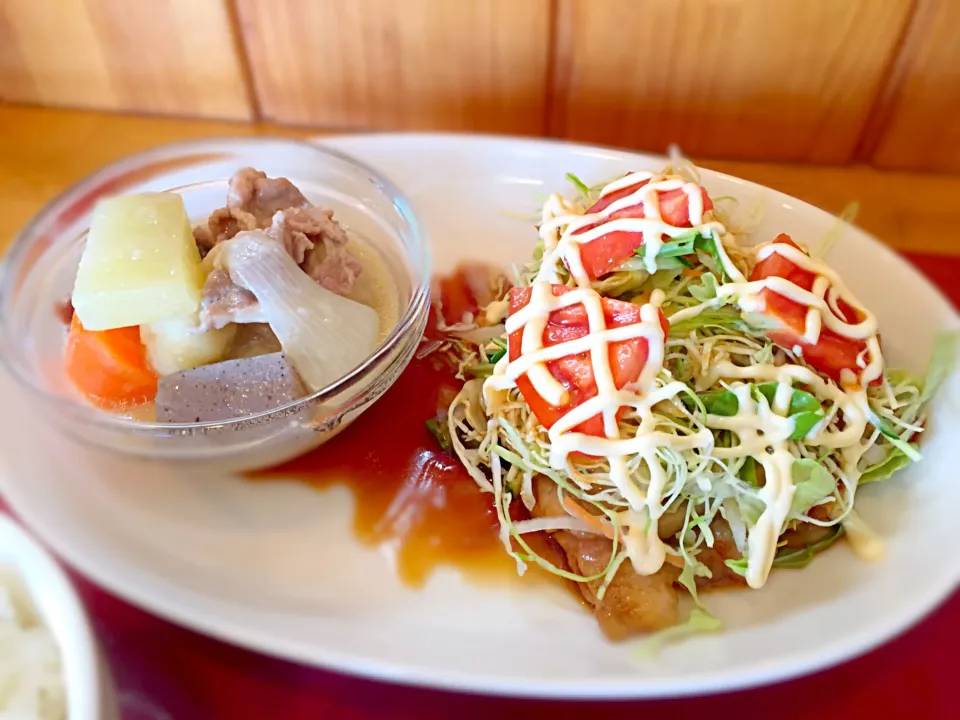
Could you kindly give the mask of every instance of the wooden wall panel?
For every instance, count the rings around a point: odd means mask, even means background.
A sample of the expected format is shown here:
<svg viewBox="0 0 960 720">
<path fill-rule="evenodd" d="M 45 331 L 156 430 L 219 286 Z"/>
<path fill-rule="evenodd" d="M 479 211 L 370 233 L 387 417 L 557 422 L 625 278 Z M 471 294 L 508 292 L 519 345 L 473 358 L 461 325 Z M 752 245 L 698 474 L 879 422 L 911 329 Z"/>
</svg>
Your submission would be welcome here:
<svg viewBox="0 0 960 720">
<path fill-rule="evenodd" d="M 242 119 L 253 117 L 240 56 L 231 21 L 229 0 L 1 0 L 0 5 L 0 99 L 19 102 Z"/>
<path fill-rule="evenodd" d="M 236 0 L 261 109 L 265 118 L 294 124 L 355 128 L 475 130 L 538 134 L 544 131 L 551 0 L 272 0 Z"/>
<path fill-rule="evenodd" d="M 960 172 L 960 0 L 918 0 L 918 7 L 889 82 L 888 89 L 877 111 L 879 136 L 873 143 L 871 162 L 879 167 Z"/>
<path fill-rule="evenodd" d="M 558 0 L 557 36 L 551 133 L 559 136 L 661 151 L 674 141 L 690 155 L 843 163 L 852 157 L 862 129 L 910 16 L 911 0 Z"/>
</svg>

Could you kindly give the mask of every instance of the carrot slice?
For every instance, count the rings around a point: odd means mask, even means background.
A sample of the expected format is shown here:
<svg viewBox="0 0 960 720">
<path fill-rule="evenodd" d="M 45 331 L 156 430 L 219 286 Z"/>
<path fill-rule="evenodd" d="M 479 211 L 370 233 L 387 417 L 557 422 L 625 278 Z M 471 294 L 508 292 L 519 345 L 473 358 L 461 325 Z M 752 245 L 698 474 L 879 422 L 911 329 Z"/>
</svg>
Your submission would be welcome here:
<svg viewBox="0 0 960 720">
<path fill-rule="evenodd" d="M 564 509 L 569 514 L 574 517 L 579 519 L 585 523 L 596 533 L 604 536 L 612 540 L 614 537 L 614 528 L 609 521 L 593 515 L 577 503 L 574 499 L 567 495 L 564 495 L 561 502 Z"/>
<path fill-rule="evenodd" d="M 83 328 L 78 316 L 74 314 L 71 323 L 65 355 L 65 370 L 68 377 L 93 403 L 104 407 L 145 402 L 156 397 L 158 376 L 149 365 L 146 355 L 146 350 L 141 341 L 138 327 L 128 327 L 103 331 L 89 331 Z"/>
</svg>

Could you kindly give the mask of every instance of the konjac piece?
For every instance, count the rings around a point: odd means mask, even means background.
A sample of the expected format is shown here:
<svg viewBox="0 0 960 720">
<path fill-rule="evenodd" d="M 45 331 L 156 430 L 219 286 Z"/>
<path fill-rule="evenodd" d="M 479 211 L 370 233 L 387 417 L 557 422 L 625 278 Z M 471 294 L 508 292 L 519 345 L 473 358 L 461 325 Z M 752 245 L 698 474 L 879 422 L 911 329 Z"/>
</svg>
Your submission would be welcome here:
<svg viewBox="0 0 960 720">
<path fill-rule="evenodd" d="M 225 361 L 166 375 L 159 379 L 155 403 L 158 421 L 176 423 L 223 421 L 271 410 L 305 396 L 307 389 L 297 372 L 287 361 L 282 352 L 273 354 Z"/>
</svg>

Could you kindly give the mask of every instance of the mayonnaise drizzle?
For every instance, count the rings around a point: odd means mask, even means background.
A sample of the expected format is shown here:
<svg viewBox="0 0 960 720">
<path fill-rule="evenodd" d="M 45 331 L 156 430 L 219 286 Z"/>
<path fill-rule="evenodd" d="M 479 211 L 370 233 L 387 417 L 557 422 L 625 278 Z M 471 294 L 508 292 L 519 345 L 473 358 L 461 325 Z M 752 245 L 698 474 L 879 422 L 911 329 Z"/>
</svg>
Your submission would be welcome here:
<svg viewBox="0 0 960 720">
<path fill-rule="evenodd" d="M 657 533 L 657 521 L 665 510 L 661 500 L 668 477 L 656 453 L 659 447 L 668 446 L 681 449 L 713 447 L 713 436 L 708 430 L 683 437 L 657 430 L 652 407 L 658 402 L 670 399 L 685 388 L 681 382 L 657 387 L 657 378 L 662 369 L 665 338 L 658 313 L 662 292 L 641 307 L 641 322 L 607 329 L 600 295 L 592 289 L 579 248 L 614 230 L 641 233 L 644 266 L 653 273 L 663 236 L 673 237 L 690 232 L 690 228 L 674 227 L 662 219 L 658 193 L 681 189 L 687 196 L 691 225 L 705 235 L 725 232 L 721 223 L 704 223 L 701 187 L 680 177 L 636 171 L 606 186 L 600 197 L 644 183 L 633 192 L 596 213 L 586 214 L 581 206 L 554 193 L 544 205 L 540 232 L 545 247 L 540 269 L 532 284 L 529 303 L 505 321 L 508 334 L 522 329 L 520 355 L 514 362 L 502 357 L 483 386 L 488 408 L 501 400 L 503 391 L 515 387 L 517 378 L 525 374 L 539 395 L 552 405 L 561 407 L 569 402 L 569 392 L 548 370 L 546 362 L 574 355 L 589 354 L 598 391 L 596 396 L 569 411 L 549 429 L 551 467 L 569 472 L 569 456 L 576 452 L 608 459 L 611 479 L 630 507 L 625 544 L 636 571 L 646 574 L 655 573 L 664 563 L 665 549 Z M 647 360 L 637 382 L 618 390 L 610 362 L 610 343 L 641 338 L 647 343 Z M 584 337 L 549 347 L 543 346 L 543 334 L 553 311 L 577 305 L 584 307 L 590 332 Z M 621 437 L 617 415 L 622 408 L 633 408 L 641 421 L 634 437 Z M 603 420 L 604 438 L 573 432 L 578 425 L 598 414 Z M 649 475 L 645 488 L 633 477 L 627 459 L 639 455 Z M 561 283 L 561 269 L 565 266 L 577 287 L 557 297 L 551 286 Z M 637 205 L 643 206 L 644 218 L 612 218 L 615 213 Z"/>
<path fill-rule="evenodd" d="M 756 248 L 756 258 L 758 262 L 778 254 L 815 277 L 811 290 L 806 290 L 784 278 L 773 276 L 750 282 L 739 273 L 737 278 L 727 271 L 735 281 L 718 286 L 718 298 L 735 298 L 742 309 L 750 311 L 762 311 L 765 305 L 760 291 L 768 289 L 807 308 L 803 341 L 816 345 L 824 328 L 848 339 L 866 342 L 866 352 L 857 360 L 862 371 L 858 375 L 851 370 L 850 385 L 865 386 L 882 375 L 883 361 L 877 336 L 877 322 L 875 316 L 867 310 L 847 287 L 837 273 L 820 260 L 787 243 L 770 242 Z M 862 319 L 856 322 L 847 322 L 839 304 L 840 299 Z"/>
<path fill-rule="evenodd" d="M 783 423 L 794 382 L 808 386 L 818 398 L 833 403 L 833 410 L 806 438 L 810 444 L 842 450 L 840 468 L 848 493 L 846 504 L 851 507 L 859 476 L 858 463 L 865 447 L 860 443 L 871 413 L 864 387 L 883 374 L 883 360 L 877 335 L 877 321 L 845 285 L 838 274 L 821 261 L 786 243 L 771 242 L 756 249 L 758 263 L 776 253 L 816 277 L 809 292 L 788 280 L 774 276 L 749 282 L 727 257 L 721 243 L 717 245 L 724 271 L 733 281 L 718 286 L 718 298 L 671 315 L 671 323 L 690 318 L 730 297 L 746 312 L 764 312 L 766 303 L 760 291 L 769 289 L 807 308 L 803 340 L 811 344 L 818 343 L 823 327 L 850 340 L 865 341 L 865 348 L 857 355 L 857 369 L 844 369 L 841 374 L 841 388 L 803 366 L 763 364 L 742 367 L 725 360 L 712 363 L 700 382 L 705 390 L 720 380 L 738 379 L 755 382 L 777 382 L 778 390 L 774 409 L 758 407 L 741 384 L 735 391 L 741 403 L 736 418 L 708 417 L 707 426 L 713 429 L 727 429 L 736 432 L 741 443 L 733 448 L 714 448 L 713 455 L 719 459 L 751 456 L 764 467 L 765 483 L 758 495 L 766 507 L 748 537 L 746 578 L 751 588 L 764 585 L 775 555 L 778 538 L 789 515 L 794 488 L 791 474 L 792 456 L 787 449 Z M 828 430 L 829 420 L 839 411 L 843 415 L 843 430 Z M 861 319 L 848 323 L 840 308 L 840 299 Z M 765 447 L 758 447 L 757 430 L 762 429 Z M 792 350 L 799 356 L 801 347 Z"/>
<path fill-rule="evenodd" d="M 719 459 L 751 456 L 763 466 L 765 481 L 757 496 L 765 505 L 765 509 L 747 537 L 747 553 L 748 563 L 745 576 L 750 587 L 758 588 L 765 584 L 776 550 L 778 538 L 789 515 L 795 488 L 792 477 L 793 456 L 788 449 L 787 443 L 793 431 L 793 422 L 768 404 L 764 397 L 755 398 L 751 384 L 738 383 L 731 388 L 739 403 L 738 413 L 732 417 L 708 415 L 706 424 L 713 429 L 728 430 L 736 433 L 740 443 L 734 448 L 714 448 L 713 455 Z M 779 384 L 773 405 L 783 405 L 783 395 L 787 396 L 787 406 L 793 388 L 788 382 Z"/>
<path fill-rule="evenodd" d="M 664 235 L 673 238 L 691 231 L 691 227 L 676 227 L 664 221 L 661 213 L 658 193 L 681 189 L 687 196 L 689 217 L 692 228 L 704 236 L 717 235 L 727 232 L 722 224 L 715 221 L 704 223 L 702 191 L 699 185 L 689 182 L 678 176 L 667 176 L 646 172 L 634 172 L 609 184 L 600 193 L 600 198 L 645 182 L 634 192 L 612 203 L 598 213 L 584 214 L 578 204 L 567 201 L 557 194 L 552 195 L 544 206 L 540 235 L 544 243 L 544 258 L 537 278 L 559 283 L 560 260 L 565 263 L 571 275 L 579 287 L 589 287 L 590 281 L 582 265 L 579 247 L 613 231 L 635 232 L 642 235 L 643 263 L 650 273 L 656 270 L 656 257 L 662 245 Z M 644 211 L 644 218 L 611 218 L 615 213 L 641 204 Z M 584 232 L 578 231 L 597 222 L 598 226 Z"/>
<path fill-rule="evenodd" d="M 810 292 L 777 276 L 750 283 L 726 252 L 724 241 L 730 237 L 721 222 L 705 222 L 701 188 L 679 177 L 637 171 L 608 184 L 600 197 L 645 183 L 599 212 L 587 214 L 581 206 L 553 193 L 544 205 L 539 233 L 545 247 L 540 268 L 531 285 L 530 303 L 505 321 L 508 335 L 522 329 L 520 354 L 514 362 L 503 356 L 482 386 L 488 413 L 493 413 L 520 376 L 526 375 L 539 395 L 551 405 L 562 407 L 570 401 L 567 389 L 551 374 L 545 363 L 574 355 L 590 354 L 598 395 L 570 410 L 549 429 L 549 463 L 555 470 L 571 472 L 570 454 L 579 453 L 608 459 L 611 480 L 630 507 L 621 516 L 626 550 L 637 573 L 654 574 L 665 561 L 665 549 L 657 531 L 668 476 L 655 452 L 666 445 L 676 450 L 707 449 L 719 460 L 751 456 L 764 468 L 764 484 L 757 493 L 765 508 L 747 539 L 747 583 L 756 589 L 765 583 L 776 552 L 778 539 L 788 519 L 795 490 L 792 475 L 793 458 L 788 445 L 795 423 L 787 416 L 795 382 L 803 384 L 834 406 L 826 419 L 808 433 L 807 442 L 830 448 L 843 448 L 843 472 L 855 490 L 862 437 L 870 413 L 863 387 L 882 373 L 883 363 L 876 335 L 876 321 L 828 266 L 785 243 L 770 243 L 757 249 L 758 261 L 777 253 L 816 276 Z M 652 407 L 685 389 L 679 381 L 656 386 L 664 358 L 664 338 L 657 311 L 664 294 L 656 293 L 642 309 L 640 323 L 614 328 L 606 327 L 601 296 L 593 290 L 581 258 L 581 247 L 614 230 L 642 234 L 642 262 L 652 274 L 664 236 L 671 238 L 691 231 L 663 221 L 658 193 L 680 189 L 687 195 L 690 223 L 699 234 L 713 237 L 722 269 L 731 281 L 718 287 L 718 299 L 679 312 L 673 320 L 690 317 L 733 297 L 744 311 L 763 311 L 762 289 L 769 289 L 807 307 L 804 341 L 816 344 L 824 327 L 847 338 L 866 341 L 866 349 L 857 360 L 861 372 L 844 391 L 803 366 L 763 364 L 741 367 L 725 359 L 710 364 L 701 381 L 705 389 L 724 379 L 737 397 L 740 409 L 735 417 L 708 415 L 705 429 L 686 436 L 659 431 Z M 618 390 L 610 363 L 609 343 L 642 338 L 648 345 L 648 358 L 638 381 Z M 577 305 L 584 307 L 590 331 L 584 337 L 549 347 L 543 345 L 544 332 L 553 311 Z M 617 416 L 621 408 L 634 408 L 640 424 L 633 437 L 621 437 Z M 598 414 L 603 420 L 604 438 L 573 431 L 578 425 Z M 733 448 L 714 448 L 711 430 L 731 430 L 739 440 Z M 752 393 L 751 382 L 777 382 L 773 405 Z M 576 287 L 557 297 L 551 287 L 562 282 L 561 269 L 565 267 Z M 649 476 L 644 486 L 627 460 L 638 455 Z M 611 218 L 616 212 L 642 204 L 644 218 Z M 858 313 L 859 322 L 847 323 L 839 306 L 840 298 Z M 843 429 L 828 430 L 830 416 L 843 412 Z"/>
<path fill-rule="evenodd" d="M 707 426 L 714 430 L 729 430 L 737 435 L 739 442 L 732 448 L 713 448 L 713 456 L 722 460 L 752 457 L 764 468 L 764 484 L 757 496 L 766 505 L 757 523 L 748 533 L 746 580 L 751 587 L 758 588 L 765 583 L 777 549 L 777 541 L 789 516 L 794 490 L 792 471 L 794 456 L 789 452 L 788 443 L 795 424 L 787 416 L 795 382 L 807 385 L 815 395 L 835 404 L 836 410 L 843 413 L 844 426 L 842 430 L 827 431 L 828 417 L 813 429 L 807 439 L 808 443 L 828 448 L 843 448 L 843 474 L 849 490 L 854 492 L 859 476 L 857 466 L 862 450 L 860 441 L 867 424 L 865 391 L 846 393 L 808 369 L 797 365 L 757 364 L 743 368 L 723 359 L 711 365 L 709 377 L 730 379 L 737 378 L 745 382 L 732 382 L 729 387 L 738 398 L 738 412 L 734 417 L 707 415 Z M 777 382 L 777 388 L 772 406 L 763 396 L 753 396 L 751 384 Z M 852 495 L 846 502 L 852 503 Z"/>
</svg>

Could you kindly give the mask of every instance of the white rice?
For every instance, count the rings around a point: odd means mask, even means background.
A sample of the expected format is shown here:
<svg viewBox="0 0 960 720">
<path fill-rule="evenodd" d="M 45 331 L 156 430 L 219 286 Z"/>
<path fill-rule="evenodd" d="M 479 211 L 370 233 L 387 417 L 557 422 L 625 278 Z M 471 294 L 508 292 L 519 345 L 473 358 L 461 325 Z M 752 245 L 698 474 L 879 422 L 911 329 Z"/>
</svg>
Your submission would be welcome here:
<svg viewBox="0 0 960 720">
<path fill-rule="evenodd" d="M 0 565 L 0 720 L 64 720 L 66 716 L 66 698 L 58 647 L 52 635 L 42 623 L 19 577 L 12 568 Z"/>
</svg>

